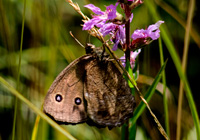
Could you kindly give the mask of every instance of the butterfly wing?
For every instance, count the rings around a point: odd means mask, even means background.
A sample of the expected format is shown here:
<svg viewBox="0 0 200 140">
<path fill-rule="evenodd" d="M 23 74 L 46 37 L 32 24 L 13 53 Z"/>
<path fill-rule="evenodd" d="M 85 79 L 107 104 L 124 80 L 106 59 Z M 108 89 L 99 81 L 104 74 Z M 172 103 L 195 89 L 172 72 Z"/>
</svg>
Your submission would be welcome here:
<svg viewBox="0 0 200 140">
<path fill-rule="evenodd" d="M 109 61 L 100 61 L 96 59 L 93 59 L 86 67 L 86 75 L 84 83 L 84 96 L 87 102 L 87 112 L 90 119 L 100 127 L 105 126 L 103 127 L 107 126 L 111 128 L 113 127 L 120 126 L 128 119 L 133 115 L 133 110 L 135 105 L 135 101 L 127 82 L 126 81 L 123 77 L 123 76 L 114 64 L 113 62 Z"/>
<path fill-rule="evenodd" d="M 87 118 L 87 115 L 84 103 L 83 92 L 83 85 L 84 87 L 83 81 L 85 74 L 85 66 L 90 60 L 90 56 L 86 55 L 84 56 L 79 58 L 75 60 L 69 65 L 60 73 L 52 84 L 46 96 L 43 107 L 44 112 L 50 116 L 55 120 L 60 123 L 66 123 L 72 124 L 84 122 Z"/>
</svg>

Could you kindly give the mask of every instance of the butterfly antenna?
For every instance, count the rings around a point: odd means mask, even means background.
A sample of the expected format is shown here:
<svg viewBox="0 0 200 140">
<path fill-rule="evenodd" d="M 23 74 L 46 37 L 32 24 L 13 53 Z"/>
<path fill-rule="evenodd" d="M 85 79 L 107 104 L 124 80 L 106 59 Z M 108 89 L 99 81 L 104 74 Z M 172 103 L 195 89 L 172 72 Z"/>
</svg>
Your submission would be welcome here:
<svg viewBox="0 0 200 140">
<path fill-rule="evenodd" d="M 74 36 L 70 30 L 70 34 L 74 39 L 81 47 L 85 48 L 85 46 L 81 44 L 79 40 L 76 38 Z"/>
</svg>

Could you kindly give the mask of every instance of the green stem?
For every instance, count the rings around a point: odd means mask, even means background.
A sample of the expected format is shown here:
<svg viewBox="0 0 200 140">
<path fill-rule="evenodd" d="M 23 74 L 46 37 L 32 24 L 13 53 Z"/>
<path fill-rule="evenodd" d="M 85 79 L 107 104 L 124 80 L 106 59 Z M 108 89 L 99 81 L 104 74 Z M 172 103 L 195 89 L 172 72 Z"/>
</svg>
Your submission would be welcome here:
<svg viewBox="0 0 200 140">
<path fill-rule="evenodd" d="M 21 63 L 22 50 L 23 42 L 24 26 L 25 18 L 26 2 L 26 0 L 24 0 L 24 6 L 23 13 L 22 22 L 21 37 L 20 47 L 19 60 L 17 75 L 17 90 L 19 90 L 20 79 Z M 17 115 L 18 101 L 16 97 L 15 99 L 15 103 L 14 114 L 13 123 L 12 136 L 12 140 L 16 139 L 15 138 L 15 134 L 16 122 Z"/>
<path fill-rule="evenodd" d="M 168 108 L 168 104 L 166 92 L 166 81 L 165 68 L 162 73 L 163 90 L 163 98 L 164 108 L 165 120 L 165 124 L 166 132 L 169 138 L 170 138 L 170 134 L 169 119 Z M 161 67 L 164 63 L 164 57 L 163 53 L 162 40 L 160 36 L 159 41 L 159 45 L 160 55 Z"/>
</svg>

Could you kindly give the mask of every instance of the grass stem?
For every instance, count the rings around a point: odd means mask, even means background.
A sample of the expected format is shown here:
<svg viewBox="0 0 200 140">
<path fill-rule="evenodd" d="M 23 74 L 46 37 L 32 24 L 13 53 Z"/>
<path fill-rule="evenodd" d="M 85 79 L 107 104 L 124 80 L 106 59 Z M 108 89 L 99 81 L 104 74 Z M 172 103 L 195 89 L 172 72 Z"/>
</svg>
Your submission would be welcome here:
<svg viewBox="0 0 200 140">
<path fill-rule="evenodd" d="M 165 68 L 162 73 L 163 90 L 163 100 L 164 106 L 165 122 L 165 126 L 166 132 L 169 138 L 170 138 L 170 134 L 169 119 L 168 106 L 168 102 L 167 98 L 166 89 L 167 85 L 166 87 L 166 81 Z M 159 39 L 159 43 L 160 57 L 161 67 L 164 63 L 164 56 L 163 52 L 162 41 L 161 37 Z"/>
<path fill-rule="evenodd" d="M 21 36 L 20 47 L 19 60 L 17 74 L 17 85 L 16 89 L 19 90 L 20 79 L 21 63 L 22 50 L 23 42 L 24 28 L 25 16 L 26 4 L 26 0 L 24 0 L 24 7 L 23 12 L 22 23 Z M 13 123 L 12 134 L 12 140 L 16 139 L 15 138 L 15 134 L 16 122 L 17 114 L 18 104 L 18 100 L 19 99 L 15 98 L 15 102 L 14 113 Z"/>
<path fill-rule="evenodd" d="M 187 62 L 189 46 L 190 36 L 190 30 L 192 26 L 192 19 L 194 10 L 195 0 L 190 0 L 189 5 L 188 16 L 186 28 L 184 43 L 183 57 L 182 62 L 182 70 L 185 75 L 186 72 Z M 182 80 L 180 82 L 179 91 L 178 106 L 177 123 L 177 131 L 176 140 L 180 140 L 181 136 L 181 124 L 182 108 L 182 104 L 184 88 L 184 84 Z"/>
</svg>

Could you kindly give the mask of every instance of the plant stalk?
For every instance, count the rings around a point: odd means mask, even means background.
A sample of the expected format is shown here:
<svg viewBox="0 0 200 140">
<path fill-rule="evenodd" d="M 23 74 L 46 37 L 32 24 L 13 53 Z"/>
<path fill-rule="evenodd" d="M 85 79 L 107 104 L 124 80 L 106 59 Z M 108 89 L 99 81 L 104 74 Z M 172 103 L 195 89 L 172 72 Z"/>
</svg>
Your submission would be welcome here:
<svg viewBox="0 0 200 140">
<path fill-rule="evenodd" d="M 17 73 L 17 86 L 16 88 L 19 92 L 20 79 L 21 63 L 22 50 L 23 42 L 24 28 L 25 16 L 26 4 L 26 0 L 24 0 L 24 6 L 23 13 L 22 22 L 21 37 L 20 46 L 19 61 Z M 18 104 L 18 100 L 15 96 L 15 100 L 14 115 L 13 121 L 12 136 L 12 140 L 16 139 L 15 138 L 16 122 L 17 114 Z"/>
<path fill-rule="evenodd" d="M 192 26 L 192 19 L 194 10 L 195 0 L 190 0 L 189 5 L 188 16 L 186 28 L 184 43 L 184 47 L 182 63 L 182 70 L 185 75 L 186 72 L 187 62 L 189 46 L 190 36 L 190 30 Z M 177 131 L 176 140 L 180 140 L 181 136 L 181 123 L 182 109 L 183 95 L 184 89 L 184 85 L 182 80 L 180 80 L 179 93 L 178 106 L 177 123 Z"/>
</svg>

